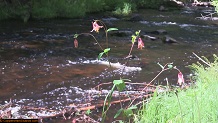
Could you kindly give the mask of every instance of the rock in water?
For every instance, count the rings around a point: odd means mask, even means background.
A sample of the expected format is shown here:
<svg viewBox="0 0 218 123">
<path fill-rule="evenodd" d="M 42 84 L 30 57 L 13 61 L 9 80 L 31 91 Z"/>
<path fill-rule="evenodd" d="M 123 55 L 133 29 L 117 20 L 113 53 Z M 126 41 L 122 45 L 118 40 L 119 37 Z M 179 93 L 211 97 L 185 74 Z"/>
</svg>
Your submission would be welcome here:
<svg viewBox="0 0 218 123">
<path fill-rule="evenodd" d="M 173 38 L 168 36 L 164 36 L 162 39 L 163 43 L 178 43 L 178 41 L 177 40 Z"/>
</svg>

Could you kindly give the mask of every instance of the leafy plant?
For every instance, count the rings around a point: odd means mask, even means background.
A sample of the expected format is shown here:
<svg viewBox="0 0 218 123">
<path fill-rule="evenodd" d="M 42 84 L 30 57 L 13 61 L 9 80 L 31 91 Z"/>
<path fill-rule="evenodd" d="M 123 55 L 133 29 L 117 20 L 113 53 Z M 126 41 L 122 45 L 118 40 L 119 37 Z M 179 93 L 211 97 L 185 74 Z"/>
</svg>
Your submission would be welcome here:
<svg viewBox="0 0 218 123">
<path fill-rule="evenodd" d="M 105 55 L 107 56 L 109 64 L 110 64 L 109 55 L 109 51 L 111 51 L 111 50 L 108 46 L 108 32 L 119 30 L 116 28 L 111 28 L 107 29 L 107 26 L 100 20 L 94 20 L 96 21 L 92 22 L 93 29 L 90 31 L 93 32 L 99 33 L 100 29 L 102 29 L 103 27 L 106 37 L 106 48 L 103 48 L 101 44 L 99 43 L 95 37 L 95 36 L 90 33 L 85 33 L 75 34 L 74 37 L 74 42 L 75 48 L 78 48 L 78 37 L 82 35 L 90 35 L 96 42 L 102 51 L 103 52 L 100 52 L 98 56 L 98 60 L 99 60 Z M 102 113 L 102 121 L 100 122 L 104 122 L 108 111 L 110 109 L 114 91 L 117 90 L 120 96 L 120 92 L 123 92 L 126 88 L 126 82 L 124 81 L 129 81 L 128 79 L 124 79 L 120 78 L 119 80 L 114 80 L 112 84 L 113 84 L 112 88 L 106 96 L 104 100 L 103 108 Z M 169 70 L 173 70 L 173 69 L 178 71 L 178 83 L 181 87 L 184 83 L 184 80 L 182 72 L 175 66 L 174 67 L 173 63 L 168 63 L 164 65 L 159 64 L 161 63 L 156 63 L 161 67 L 161 71 L 144 87 L 141 92 L 143 92 L 147 87 L 149 85 L 162 73 L 165 71 Z M 134 101 L 140 97 L 138 96 L 137 96 L 132 99 L 131 98 L 130 104 L 126 107 L 125 108 L 123 107 L 121 102 L 122 102 L 119 95 L 120 108 L 115 115 L 114 118 L 118 118 L 122 113 L 124 117 L 131 117 L 134 115 L 133 110 L 137 109 L 137 107 L 138 106 L 134 105 Z M 127 57 L 131 55 L 135 42 L 138 41 L 138 49 L 142 49 L 144 46 L 144 44 L 141 38 L 140 37 L 140 32 L 142 31 L 138 30 L 140 31 L 136 31 L 134 35 L 132 35 L 132 41 L 131 39 L 132 44 L 128 55 Z M 128 60 L 126 63 L 127 64 Z"/>
<path fill-rule="evenodd" d="M 113 13 L 116 15 L 128 16 L 129 15 L 132 13 L 132 4 L 128 3 L 123 3 L 123 7 L 122 8 L 120 7 L 116 8 L 116 9 Z"/>
</svg>

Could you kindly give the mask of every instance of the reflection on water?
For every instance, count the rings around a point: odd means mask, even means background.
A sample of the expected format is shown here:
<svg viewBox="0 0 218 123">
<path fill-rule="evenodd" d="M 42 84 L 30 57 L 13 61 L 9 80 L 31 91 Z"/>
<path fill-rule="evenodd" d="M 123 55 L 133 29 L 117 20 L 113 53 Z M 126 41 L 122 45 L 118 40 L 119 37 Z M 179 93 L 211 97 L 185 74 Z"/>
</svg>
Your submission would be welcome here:
<svg viewBox="0 0 218 123">
<path fill-rule="evenodd" d="M 218 43 L 217 42 L 218 38 L 217 31 L 218 27 L 196 19 L 194 13 L 185 13 L 181 12 L 173 13 L 168 12 L 164 13 L 146 10 L 139 12 L 145 21 L 135 22 L 127 21 L 115 18 L 103 18 L 107 23 L 122 30 L 131 30 L 133 33 L 138 30 L 145 34 L 156 36 L 159 40 L 153 41 L 144 39 L 145 46 L 143 50 L 137 50 L 135 45 L 132 54 L 138 58 L 128 60 L 127 64 L 125 58 L 129 52 L 131 45 L 131 36 L 121 37 L 109 37 L 110 57 L 112 63 L 110 68 L 106 59 L 98 62 L 96 59 L 100 51 L 91 37 L 83 37 L 79 38 L 79 48 L 75 49 L 73 43 L 73 34 L 83 32 L 89 32 L 92 27 L 91 23 L 92 19 L 82 20 L 58 20 L 30 22 L 26 24 L 15 22 L 2 22 L 0 32 L 0 103 L 4 103 L 5 100 L 12 98 L 13 102 L 17 104 L 26 105 L 37 107 L 41 106 L 53 109 L 60 109 L 72 103 L 80 103 L 87 99 L 81 96 L 80 91 L 87 90 L 103 82 L 110 82 L 121 77 L 126 79 L 130 79 L 134 82 L 149 82 L 161 69 L 156 63 L 164 64 L 173 62 L 186 76 L 191 73 L 187 66 L 198 60 L 192 54 L 192 52 L 208 57 L 217 52 Z M 165 44 L 160 40 L 162 35 L 154 35 L 148 32 L 156 31 L 160 29 L 167 30 L 167 35 L 178 40 L 179 44 Z M 170 83 L 175 84 L 177 80 L 177 75 L 176 71 L 168 71 L 160 76 L 155 82 L 165 84 L 164 79 L 167 77 Z M 93 34 L 99 39 L 101 43 L 105 43 L 103 33 L 97 34 Z"/>
</svg>

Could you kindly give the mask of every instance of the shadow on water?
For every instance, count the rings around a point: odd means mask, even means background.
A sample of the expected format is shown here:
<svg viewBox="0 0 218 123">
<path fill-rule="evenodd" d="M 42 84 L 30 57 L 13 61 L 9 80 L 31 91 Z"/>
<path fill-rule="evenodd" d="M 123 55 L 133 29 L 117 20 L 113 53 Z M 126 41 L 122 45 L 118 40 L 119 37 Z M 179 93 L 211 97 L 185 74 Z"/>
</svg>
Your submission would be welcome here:
<svg viewBox="0 0 218 123">
<path fill-rule="evenodd" d="M 97 18 L 104 20 L 109 26 L 115 27 L 121 30 L 127 30 L 133 33 L 139 29 L 145 35 L 155 36 L 159 39 L 155 41 L 144 39 L 145 46 L 143 50 L 138 50 L 136 45 L 132 53 L 138 57 L 129 61 L 127 70 L 122 75 L 123 65 L 126 60 L 123 58 L 128 55 L 131 44 L 131 34 L 123 37 L 109 36 L 111 52 L 110 57 L 114 65 L 111 70 L 105 61 L 95 61 L 100 50 L 91 37 L 79 37 L 79 49 L 74 49 L 73 38 L 74 33 L 89 32 L 92 28 L 91 22 L 93 18 L 89 19 L 58 20 L 40 21 L 33 21 L 26 24 L 12 21 L 5 22 L 1 22 L 0 37 L 0 103 L 4 104 L 4 101 L 12 98 L 13 102 L 20 105 L 26 105 L 36 107 L 47 107 L 51 109 L 61 109 L 66 106 L 73 103 L 79 103 L 84 102 L 85 98 L 82 98 L 81 94 L 76 93 L 80 90 L 86 90 L 104 82 L 109 82 L 118 79 L 122 76 L 123 78 L 130 79 L 134 82 L 148 82 L 161 70 L 157 63 L 165 64 L 173 62 L 184 74 L 186 79 L 190 72 L 187 66 L 198 60 L 191 54 L 194 52 L 207 57 L 217 53 L 217 49 L 218 45 L 217 40 L 218 39 L 217 26 L 204 21 L 195 19 L 196 15 L 193 11 L 160 12 L 151 10 L 142 10 L 138 12 L 142 20 L 135 22 L 109 17 Z M 177 73 L 174 71 L 168 71 L 159 77 L 154 83 L 165 84 L 164 78 L 168 77 L 170 83 L 175 85 L 177 81 Z M 157 30 L 165 30 L 169 36 L 174 38 L 180 43 L 172 44 L 162 43 L 161 38 L 165 35 L 158 35 L 150 33 Z M 103 33 L 95 34 L 100 43 L 105 43 Z"/>
</svg>

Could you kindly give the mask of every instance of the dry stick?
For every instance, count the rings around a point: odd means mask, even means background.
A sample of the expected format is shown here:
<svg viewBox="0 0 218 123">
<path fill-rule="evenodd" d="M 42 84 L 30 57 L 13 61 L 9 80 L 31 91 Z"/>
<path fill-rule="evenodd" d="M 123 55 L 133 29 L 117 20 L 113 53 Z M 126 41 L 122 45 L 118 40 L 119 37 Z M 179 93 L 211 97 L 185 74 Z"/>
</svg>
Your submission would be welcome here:
<svg viewBox="0 0 218 123">
<path fill-rule="evenodd" d="M 22 110 L 26 111 L 25 110 L 35 110 L 36 111 L 36 110 L 45 110 L 45 111 L 50 111 L 50 112 L 57 112 L 56 110 L 51 110 L 51 109 L 41 108 L 40 106 L 39 108 L 31 107 L 30 106 L 22 106 Z M 58 112 L 59 112 L 59 111 Z"/>
<path fill-rule="evenodd" d="M 205 19 L 206 17 L 210 16 L 211 20 L 213 20 L 212 16 L 213 18 L 213 14 L 216 14 L 218 12 L 213 12 L 215 13 L 211 13 L 206 15 L 205 16 L 201 14 L 201 17 L 195 17 L 197 18 L 201 18 Z"/>
<path fill-rule="evenodd" d="M 157 86 L 151 84 L 160 74 L 169 69 L 171 68 L 166 68 L 167 69 L 162 69 L 161 72 L 158 73 L 148 84 L 144 83 L 135 83 L 125 82 L 125 84 L 133 84 L 146 85 L 141 91 L 144 91 L 148 86 L 157 87 Z M 98 87 L 98 90 L 100 86 L 107 84 L 111 84 L 113 82 L 107 82 L 109 83 L 104 83 L 97 85 L 99 86 L 94 87 L 94 88 Z M 140 96 L 138 96 L 134 98 L 132 102 L 131 102 L 129 106 L 133 104 L 133 102 Z M 167 63 L 164 67 L 164 68 L 168 65 Z"/>
<path fill-rule="evenodd" d="M 205 61 L 196 54 L 193 52 L 192 52 L 197 58 L 210 67 L 211 67 L 211 65 Z"/>
<path fill-rule="evenodd" d="M 87 107 L 77 108 L 78 111 L 84 111 L 91 110 L 96 108 L 100 108 L 104 106 L 104 104 L 98 104 L 96 105 L 89 106 Z M 111 102 L 110 105 L 113 104 L 117 104 L 117 103 L 130 101 L 132 98 L 127 98 L 125 99 L 114 101 Z M 154 94 L 148 94 L 146 95 L 142 96 L 145 98 L 152 96 Z M 107 102 L 106 105 L 109 105 Z"/>
<path fill-rule="evenodd" d="M 128 82 L 124 82 L 125 84 L 136 85 L 142 85 L 151 87 L 155 87 L 156 89 L 156 86 L 151 84 L 146 84 L 145 82 L 141 83 L 134 83 Z M 95 88 L 97 88 L 97 90 L 100 90 L 100 86 L 111 84 L 112 84 L 112 82 L 108 82 L 106 83 L 102 83 L 94 87 Z"/>
</svg>

